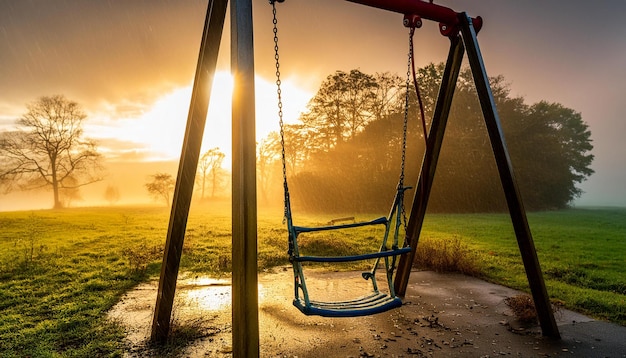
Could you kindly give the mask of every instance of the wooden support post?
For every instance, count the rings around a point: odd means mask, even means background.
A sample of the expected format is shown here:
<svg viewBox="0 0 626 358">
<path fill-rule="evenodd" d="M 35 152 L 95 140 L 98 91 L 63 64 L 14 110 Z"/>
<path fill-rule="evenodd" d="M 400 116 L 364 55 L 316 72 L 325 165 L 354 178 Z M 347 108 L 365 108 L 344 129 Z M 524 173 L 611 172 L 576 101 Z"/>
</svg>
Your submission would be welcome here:
<svg viewBox="0 0 626 358">
<path fill-rule="evenodd" d="M 532 237 L 519 190 L 517 185 L 494 100 L 476 37 L 476 32 L 472 24 L 472 19 L 463 12 L 459 17 L 463 40 L 467 50 L 469 61 L 490 140 L 513 225 L 532 294 L 542 330 L 543 335 L 555 338 L 561 338 L 552 310 Z"/>
<path fill-rule="evenodd" d="M 231 0 L 231 69 L 234 79 L 234 85 L 232 109 L 233 132 L 232 215 L 232 331 L 233 357 L 259 357 L 258 285 L 257 268 L 257 222 L 256 165 L 255 110 L 255 95 L 252 8 L 251 0 Z"/>
<path fill-rule="evenodd" d="M 429 198 L 447 123 L 453 96 L 464 53 L 463 45 L 458 36 L 453 36 L 450 40 L 450 48 L 437 100 L 421 170 L 418 181 L 407 226 L 405 242 L 409 242 L 412 249 L 409 254 L 401 256 L 398 265 L 398 270 L 394 282 L 394 289 L 399 296 L 404 296 L 407 288 L 411 270 L 414 260 L 421 230 L 428 203 Z"/>
<path fill-rule="evenodd" d="M 215 71 L 219 46 L 223 29 L 228 0 L 210 0 L 208 5 L 206 18 L 193 87 L 185 134 L 182 149 L 169 223 L 156 303 L 152 326 L 151 337 L 153 341 L 165 341 L 169 333 L 171 315 L 175 293 L 177 277 L 181 257 L 184 238 L 202 140 L 207 114 L 211 88 Z"/>
</svg>

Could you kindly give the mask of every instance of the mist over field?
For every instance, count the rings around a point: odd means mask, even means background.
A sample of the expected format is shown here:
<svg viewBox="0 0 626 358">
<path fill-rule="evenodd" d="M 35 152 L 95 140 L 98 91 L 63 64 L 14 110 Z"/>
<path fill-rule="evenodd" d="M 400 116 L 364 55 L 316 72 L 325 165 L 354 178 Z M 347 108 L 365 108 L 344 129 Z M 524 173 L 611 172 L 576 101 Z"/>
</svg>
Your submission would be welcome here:
<svg viewBox="0 0 626 358">
<path fill-rule="evenodd" d="M 150 176 L 157 172 L 163 172 L 175 175 L 178 165 L 174 160 L 167 162 L 143 162 L 129 163 L 125 162 L 107 163 L 107 175 L 104 180 L 81 188 L 80 198 L 74 199 L 69 203 L 71 207 L 120 205 L 157 205 L 164 206 L 164 203 L 156 202 L 150 197 L 145 187 L 145 183 L 149 181 Z M 53 203 L 51 190 L 36 190 L 34 191 L 18 191 L 0 196 L 0 211 L 44 209 L 50 209 Z M 116 187 L 120 194 L 118 202 L 111 203 L 105 199 L 106 188 L 110 185 Z"/>
</svg>

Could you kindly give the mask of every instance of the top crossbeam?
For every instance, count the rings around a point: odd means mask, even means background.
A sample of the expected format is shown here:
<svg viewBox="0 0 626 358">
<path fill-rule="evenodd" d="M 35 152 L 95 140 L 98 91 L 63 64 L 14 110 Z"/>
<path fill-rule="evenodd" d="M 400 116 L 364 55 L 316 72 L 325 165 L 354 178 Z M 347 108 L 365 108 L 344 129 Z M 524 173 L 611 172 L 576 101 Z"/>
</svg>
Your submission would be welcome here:
<svg viewBox="0 0 626 358">
<path fill-rule="evenodd" d="M 451 25 L 457 25 L 459 21 L 457 12 L 447 7 L 435 4 L 431 2 L 425 2 L 421 0 L 347 0 L 347 1 L 368 6 L 386 10 L 403 14 L 414 14 L 418 15 L 422 18 Z"/>
<path fill-rule="evenodd" d="M 447 7 L 420 0 L 345 0 L 354 3 L 364 5 L 406 15 L 416 15 L 423 19 L 434 21 L 439 23 L 440 31 L 442 35 L 447 36 L 455 35 L 458 31 L 461 16 L 466 16 L 462 13 L 459 13 Z M 480 31 L 482 24 L 482 17 L 471 18 L 471 19 L 476 32 Z"/>
<path fill-rule="evenodd" d="M 447 7 L 435 4 L 432 2 L 427 2 L 420 0 L 347 0 L 345 1 L 381 9 L 406 15 L 417 15 L 424 19 L 434 21 L 452 28 L 456 27 L 460 24 L 459 15 L 461 14 Z M 479 17 L 472 19 L 477 32 L 482 24 L 482 19 Z M 270 4 L 276 2 L 281 3 L 286 0 L 269 0 Z"/>
</svg>

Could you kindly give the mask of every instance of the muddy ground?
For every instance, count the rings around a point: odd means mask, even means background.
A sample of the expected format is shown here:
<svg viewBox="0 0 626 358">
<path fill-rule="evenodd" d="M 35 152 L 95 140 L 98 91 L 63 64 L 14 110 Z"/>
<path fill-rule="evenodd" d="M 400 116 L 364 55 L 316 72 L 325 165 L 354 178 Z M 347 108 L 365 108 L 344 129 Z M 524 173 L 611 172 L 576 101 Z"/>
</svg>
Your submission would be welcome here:
<svg viewBox="0 0 626 358">
<path fill-rule="evenodd" d="M 291 303 L 293 297 L 292 274 L 289 268 L 280 268 L 259 275 L 260 356 L 265 357 L 487 357 L 505 356 L 528 357 L 626 357 L 626 327 L 603 322 L 563 309 L 555 313 L 562 339 L 558 340 L 543 337 L 538 326 L 520 324 L 504 302 L 505 298 L 522 294 L 517 291 L 458 274 L 440 274 L 428 271 L 413 271 L 403 307 L 373 316 L 350 318 L 328 318 L 302 315 Z M 178 282 L 171 342 L 165 346 L 155 346 L 148 343 L 158 283 L 154 281 L 141 285 L 125 295 L 109 314 L 111 319 L 121 323 L 127 331 L 126 357 L 166 356 L 191 357 L 232 357 L 231 294 L 230 281 L 181 275 Z M 308 284 L 318 283 L 311 290 L 314 298 L 322 300 L 330 298 L 339 299 L 361 289 L 367 292 L 369 288 L 358 272 L 315 272 L 308 275 Z"/>
</svg>

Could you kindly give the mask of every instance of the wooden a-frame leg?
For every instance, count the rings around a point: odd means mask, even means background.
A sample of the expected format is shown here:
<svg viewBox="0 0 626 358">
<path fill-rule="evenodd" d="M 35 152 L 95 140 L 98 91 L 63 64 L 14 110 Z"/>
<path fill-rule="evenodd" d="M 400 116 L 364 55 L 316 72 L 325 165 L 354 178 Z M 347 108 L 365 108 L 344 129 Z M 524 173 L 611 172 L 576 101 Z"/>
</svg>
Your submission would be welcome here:
<svg viewBox="0 0 626 358">
<path fill-rule="evenodd" d="M 542 273 L 521 197 L 514 174 L 501 126 L 495 103 L 478 44 L 475 30 L 470 17 L 463 13 L 459 15 L 461 25 L 462 37 L 466 47 L 469 61 L 490 140 L 514 229 L 543 334 L 555 338 L 560 338 L 559 332 L 550 303 Z"/>
<path fill-rule="evenodd" d="M 173 199 L 161 271 L 155 310 L 150 340 L 164 342 L 168 335 L 178 273 L 187 221 L 193 192 L 194 183 L 211 92 L 211 86 L 215 72 L 219 47 L 224 24 L 225 16 L 228 0 L 211 0 L 208 5 L 200 51 L 196 70 L 187 122 Z"/>
</svg>

